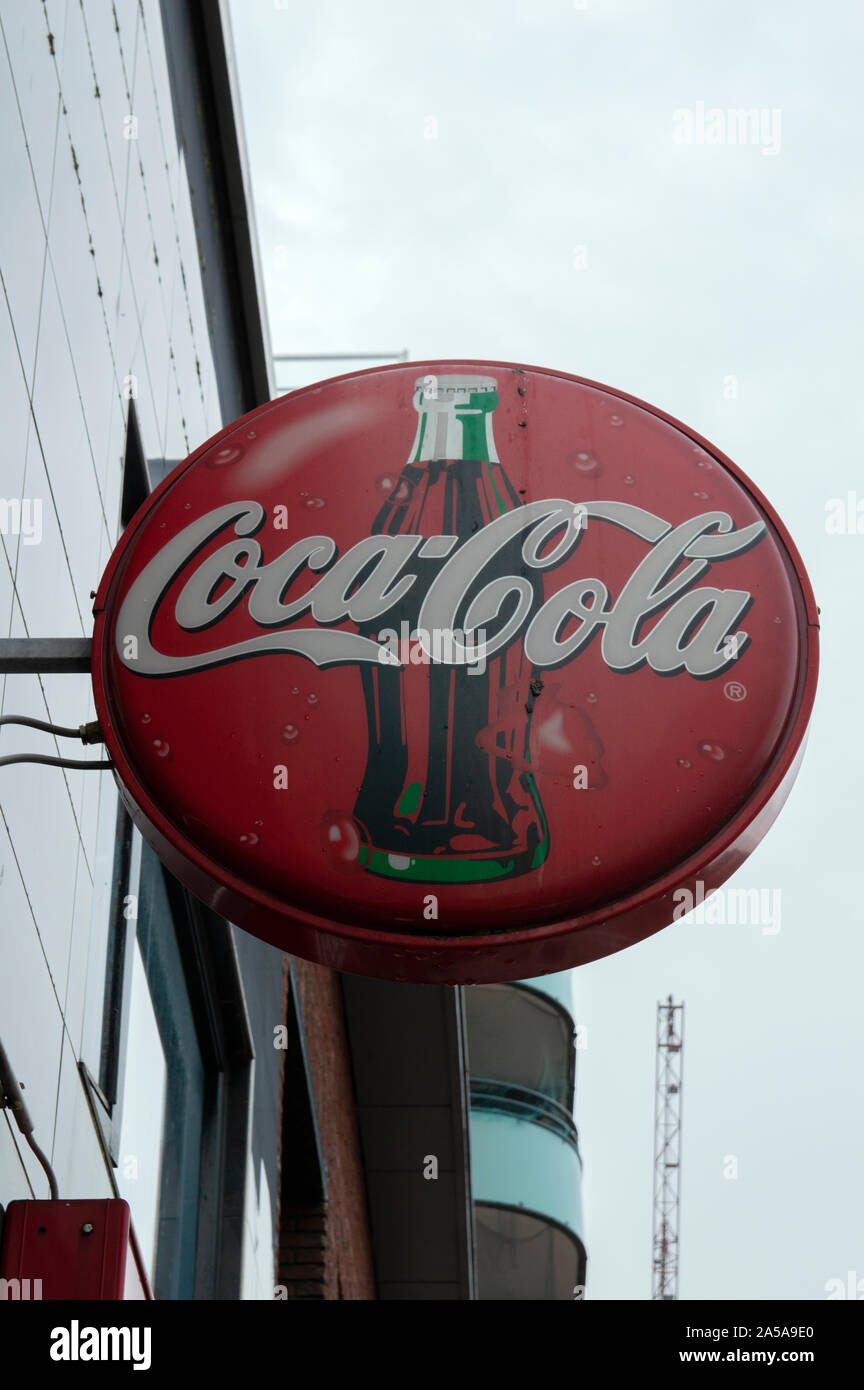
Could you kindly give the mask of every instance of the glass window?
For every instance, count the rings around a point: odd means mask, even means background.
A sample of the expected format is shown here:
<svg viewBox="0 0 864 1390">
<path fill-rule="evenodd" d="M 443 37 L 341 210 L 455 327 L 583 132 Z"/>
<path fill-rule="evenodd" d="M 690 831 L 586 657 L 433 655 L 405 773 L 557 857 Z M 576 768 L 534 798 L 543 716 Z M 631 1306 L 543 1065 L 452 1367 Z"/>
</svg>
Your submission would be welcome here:
<svg viewBox="0 0 864 1390">
<path fill-rule="evenodd" d="M 575 1067 L 572 1024 L 566 1013 L 551 1000 L 538 992 L 515 985 L 488 985 L 466 991 L 471 1077 L 517 1084 L 546 1096 L 572 1111 Z"/>
<path fill-rule="evenodd" d="M 194 1296 L 205 1079 L 205 1071 L 162 865 L 149 847 L 142 844 L 137 915 L 137 941 L 158 1037 L 158 1048 L 150 1030 L 149 1042 L 142 1031 L 135 1040 L 129 1027 L 124 1097 L 147 1095 L 151 1101 L 150 1124 L 161 1132 L 159 1203 L 152 1281 L 157 1298 L 182 1299 Z M 161 1112 L 153 1102 L 161 1085 L 163 1096 Z M 125 1117 L 121 1153 L 127 1154 Z"/>
<path fill-rule="evenodd" d="M 118 1190 L 133 1210 L 135 1231 L 152 1285 L 155 1277 L 167 1079 L 167 1069 L 156 1016 L 139 947 L 136 943 L 133 955 L 132 981 L 128 1007 L 129 1058 L 141 1060 L 129 1064 L 136 1083 L 128 1087 L 125 1097 L 116 1176 Z"/>
</svg>

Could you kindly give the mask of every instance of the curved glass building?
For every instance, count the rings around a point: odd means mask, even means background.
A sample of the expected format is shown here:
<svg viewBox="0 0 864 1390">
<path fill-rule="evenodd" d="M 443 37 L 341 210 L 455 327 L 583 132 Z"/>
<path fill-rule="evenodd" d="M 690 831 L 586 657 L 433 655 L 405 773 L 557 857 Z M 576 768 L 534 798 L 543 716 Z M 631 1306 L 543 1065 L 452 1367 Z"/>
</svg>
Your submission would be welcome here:
<svg viewBox="0 0 864 1390">
<path fill-rule="evenodd" d="M 586 1255 L 582 1237 L 581 1161 L 573 1115 L 575 1080 L 575 1030 L 572 1014 L 570 973 L 566 972 L 532 980 L 473 987 L 465 991 L 468 1034 L 471 1166 L 476 1228 L 477 1297 L 487 1300 L 557 1300 L 581 1298 L 585 1281 Z"/>
</svg>

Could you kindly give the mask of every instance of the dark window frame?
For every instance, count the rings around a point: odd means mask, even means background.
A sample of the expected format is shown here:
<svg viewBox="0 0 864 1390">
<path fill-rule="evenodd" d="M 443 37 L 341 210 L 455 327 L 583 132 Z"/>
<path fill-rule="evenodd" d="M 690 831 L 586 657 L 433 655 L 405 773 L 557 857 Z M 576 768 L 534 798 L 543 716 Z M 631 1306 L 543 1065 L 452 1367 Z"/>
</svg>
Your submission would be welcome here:
<svg viewBox="0 0 864 1390">
<path fill-rule="evenodd" d="M 129 398 L 128 403 L 120 505 L 120 528 L 124 529 L 151 491 L 151 481 L 149 465 L 144 451 L 133 398 Z"/>
</svg>

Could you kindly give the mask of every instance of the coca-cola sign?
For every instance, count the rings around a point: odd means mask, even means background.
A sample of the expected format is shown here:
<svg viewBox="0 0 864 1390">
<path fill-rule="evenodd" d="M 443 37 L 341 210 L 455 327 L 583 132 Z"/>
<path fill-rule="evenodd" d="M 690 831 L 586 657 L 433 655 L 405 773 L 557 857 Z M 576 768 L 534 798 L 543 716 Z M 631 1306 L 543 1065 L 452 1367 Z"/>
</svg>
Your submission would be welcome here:
<svg viewBox="0 0 864 1390">
<path fill-rule="evenodd" d="M 500 980 L 565 968 L 619 949 L 672 921 L 678 889 L 718 885 L 742 862 L 774 818 L 796 772 L 816 680 L 816 611 L 803 567 L 782 525 L 755 488 L 718 451 L 664 414 L 612 390 L 560 374 L 499 364 L 444 362 L 392 367 L 336 378 L 258 409 L 206 444 L 164 481 L 124 533 L 97 594 L 93 673 L 98 711 L 130 810 L 141 830 L 176 874 L 222 914 L 283 948 L 349 971 L 437 983 Z"/>
</svg>

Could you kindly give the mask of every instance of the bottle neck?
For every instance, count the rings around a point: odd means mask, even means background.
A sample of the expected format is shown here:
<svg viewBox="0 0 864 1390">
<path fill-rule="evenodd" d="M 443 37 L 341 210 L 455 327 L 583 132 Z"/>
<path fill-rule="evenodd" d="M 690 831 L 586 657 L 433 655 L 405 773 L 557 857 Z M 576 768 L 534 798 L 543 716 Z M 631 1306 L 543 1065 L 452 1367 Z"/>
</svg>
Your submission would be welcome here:
<svg viewBox="0 0 864 1390">
<path fill-rule="evenodd" d="M 496 383 L 492 380 L 448 377 L 430 377 L 418 382 L 414 402 L 418 415 L 417 430 L 408 463 L 419 464 L 436 460 L 477 460 L 499 462 L 494 440 L 492 416 L 497 403 Z"/>
<path fill-rule="evenodd" d="M 438 406 L 431 402 L 419 412 L 417 432 L 409 459 L 410 463 L 417 464 L 434 460 L 479 460 L 499 462 L 494 440 L 491 410 L 457 410 L 445 404 Z"/>
</svg>

